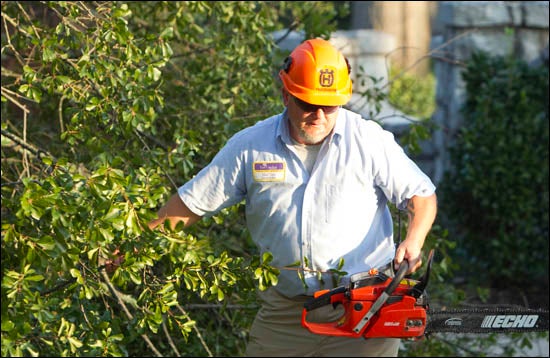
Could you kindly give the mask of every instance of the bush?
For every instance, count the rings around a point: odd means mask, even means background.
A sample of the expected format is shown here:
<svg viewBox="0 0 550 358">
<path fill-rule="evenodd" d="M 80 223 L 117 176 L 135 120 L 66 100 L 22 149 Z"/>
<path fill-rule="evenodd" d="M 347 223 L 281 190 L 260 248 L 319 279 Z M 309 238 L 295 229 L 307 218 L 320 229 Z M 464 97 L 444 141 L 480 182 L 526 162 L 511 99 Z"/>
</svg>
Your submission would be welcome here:
<svg viewBox="0 0 550 358">
<path fill-rule="evenodd" d="M 430 72 L 426 75 L 421 77 L 408 72 L 403 72 L 400 69 L 392 67 L 390 73 L 390 78 L 392 78 L 391 87 L 388 94 L 388 99 L 389 103 L 406 114 L 415 116 L 421 119 L 425 119 L 430 118 L 435 110 L 435 88 L 436 80 L 434 74 Z"/>
<path fill-rule="evenodd" d="M 458 241 L 459 255 L 465 267 L 476 271 L 476 278 L 493 280 L 493 287 L 514 284 L 524 285 L 526 280 L 548 279 L 548 119 L 548 67 L 531 67 L 523 61 L 511 58 L 492 57 L 481 52 L 472 56 L 463 74 L 466 85 L 466 98 L 463 110 L 463 126 L 450 150 L 451 166 L 440 186 L 440 208 L 445 214 Z"/>
</svg>

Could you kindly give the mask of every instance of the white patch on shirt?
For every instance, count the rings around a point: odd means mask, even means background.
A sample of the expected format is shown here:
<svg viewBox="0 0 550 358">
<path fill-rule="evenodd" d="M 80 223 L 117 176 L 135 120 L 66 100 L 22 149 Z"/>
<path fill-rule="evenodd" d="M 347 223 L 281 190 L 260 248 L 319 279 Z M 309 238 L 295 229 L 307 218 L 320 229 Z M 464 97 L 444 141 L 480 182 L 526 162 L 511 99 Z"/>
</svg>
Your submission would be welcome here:
<svg viewBox="0 0 550 358">
<path fill-rule="evenodd" d="M 253 162 L 252 171 L 254 180 L 257 182 L 281 182 L 285 180 L 286 167 L 285 162 L 281 161 L 260 161 L 256 162 Z"/>
</svg>

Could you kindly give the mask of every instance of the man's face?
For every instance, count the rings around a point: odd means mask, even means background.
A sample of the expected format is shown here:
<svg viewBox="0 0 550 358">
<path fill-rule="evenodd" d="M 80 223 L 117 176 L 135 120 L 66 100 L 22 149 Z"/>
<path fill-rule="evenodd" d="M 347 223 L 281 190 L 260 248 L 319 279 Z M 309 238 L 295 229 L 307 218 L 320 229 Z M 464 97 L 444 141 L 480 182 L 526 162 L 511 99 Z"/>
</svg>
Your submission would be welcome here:
<svg viewBox="0 0 550 358">
<path fill-rule="evenodd" d="M 302 101 L 292 95 L 283 89 L 283 99 L 288 112 L 290 133 L 291 137 L 299 143 L 308 145 L 317 144 L 323 141 L 330 133 L 333 130 L 338 113 L 339 106 L 315 106 Z"/>
</svg>

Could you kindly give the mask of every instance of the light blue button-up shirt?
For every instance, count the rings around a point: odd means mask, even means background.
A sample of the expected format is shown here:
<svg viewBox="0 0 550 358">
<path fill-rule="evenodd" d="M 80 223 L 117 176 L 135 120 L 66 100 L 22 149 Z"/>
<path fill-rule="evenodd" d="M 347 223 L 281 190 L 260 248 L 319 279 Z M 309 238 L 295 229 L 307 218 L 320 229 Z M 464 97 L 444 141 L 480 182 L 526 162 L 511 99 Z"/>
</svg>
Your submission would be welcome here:
<svg viewBox="0 0 550 358">
<path fill-rule="evenodd" d="M 323 142 L 311 175 L 293 150 L 285 112 L 266 119 L 235 134 L 207 166 L 192 179 L 178 189 L 179 196 L 191 211 L 201 216 L 213 215 L 223 208 L 245 201 L 247 225 L 252 238 L 262 252 L 270 251 L 273 255 L 272 265 L 281 270 L 276 290 L 289 297 L 306 294 L 311 296 L 315 291 L 347 283 L 350 275 L 384 265 L 393 259 L 395 253 L 392 219 L 386 202 L 390 201 L 401 209 L 405 208 L 408 199 L 415 195 L 428 196 L 436 191 L 433 183 L 404 152 L 394 139 L 393 134 L 376 123 L 348 110 L 340 108 L 333 133 Z M 337 269 L 341 259 L 344 263 L 342 270 L 349 274 L 334 283 L 331 269 Z"/>
</svg>

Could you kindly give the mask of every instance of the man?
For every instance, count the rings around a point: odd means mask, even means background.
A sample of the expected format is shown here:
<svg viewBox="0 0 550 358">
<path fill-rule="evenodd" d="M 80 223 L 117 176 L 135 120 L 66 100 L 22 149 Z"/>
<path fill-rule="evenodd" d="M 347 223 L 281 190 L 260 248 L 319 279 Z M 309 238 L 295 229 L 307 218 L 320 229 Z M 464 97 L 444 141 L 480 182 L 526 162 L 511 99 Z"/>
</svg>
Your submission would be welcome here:
<svg viewBox="0 0 550 358">
<path fill-rule="evenodd" d="M 304 303 L 315 291 L 345 284 L 351 274 L 383 267 L 390 275 L 404 259 L 408 260 L 410 274 L 421 266 L 421 251 L 426 237 L 435 219 L 437 209 L 435 187 L 429 178 L 407 157 L 390 132 L 384 130 L 377 124 L 341 107 L 350 100 L 352 92 L 349 64 L 343 55 L 326 40 L 312 39 L 301 43 L 287 58 L 279 75 L 283 83 L 282 94 L 285 110 L 235 134 L 207 166 L 181 187 L 158 212 L 158 218 L 149 224 L 152 229 L 168 220 L 173 228 L 181 220 L 188 226 L 209 215 L 245 200 L 247 226 L 261 253 L 268 251 L 273 254 L 272 266 L 282 268 L 277 285 L 259 293 L 262 305 L 252 325 L 246 355 L 251 356 L 398 356 L 399 339 L 362 339 L 316 335 L 301 326 L 301 315 Z M 408 211 L 409 225 L 405 239 L 395 248 L 388 201 Z M 308 321 L 333 322 L 342 313 L 329 305 L 310 311 Z M 331 272 L 343 260 L 343 270 L 349 274 L 334 282 Z M 299 262 L 299 275 L 294 265 Z"/>
</svg>

